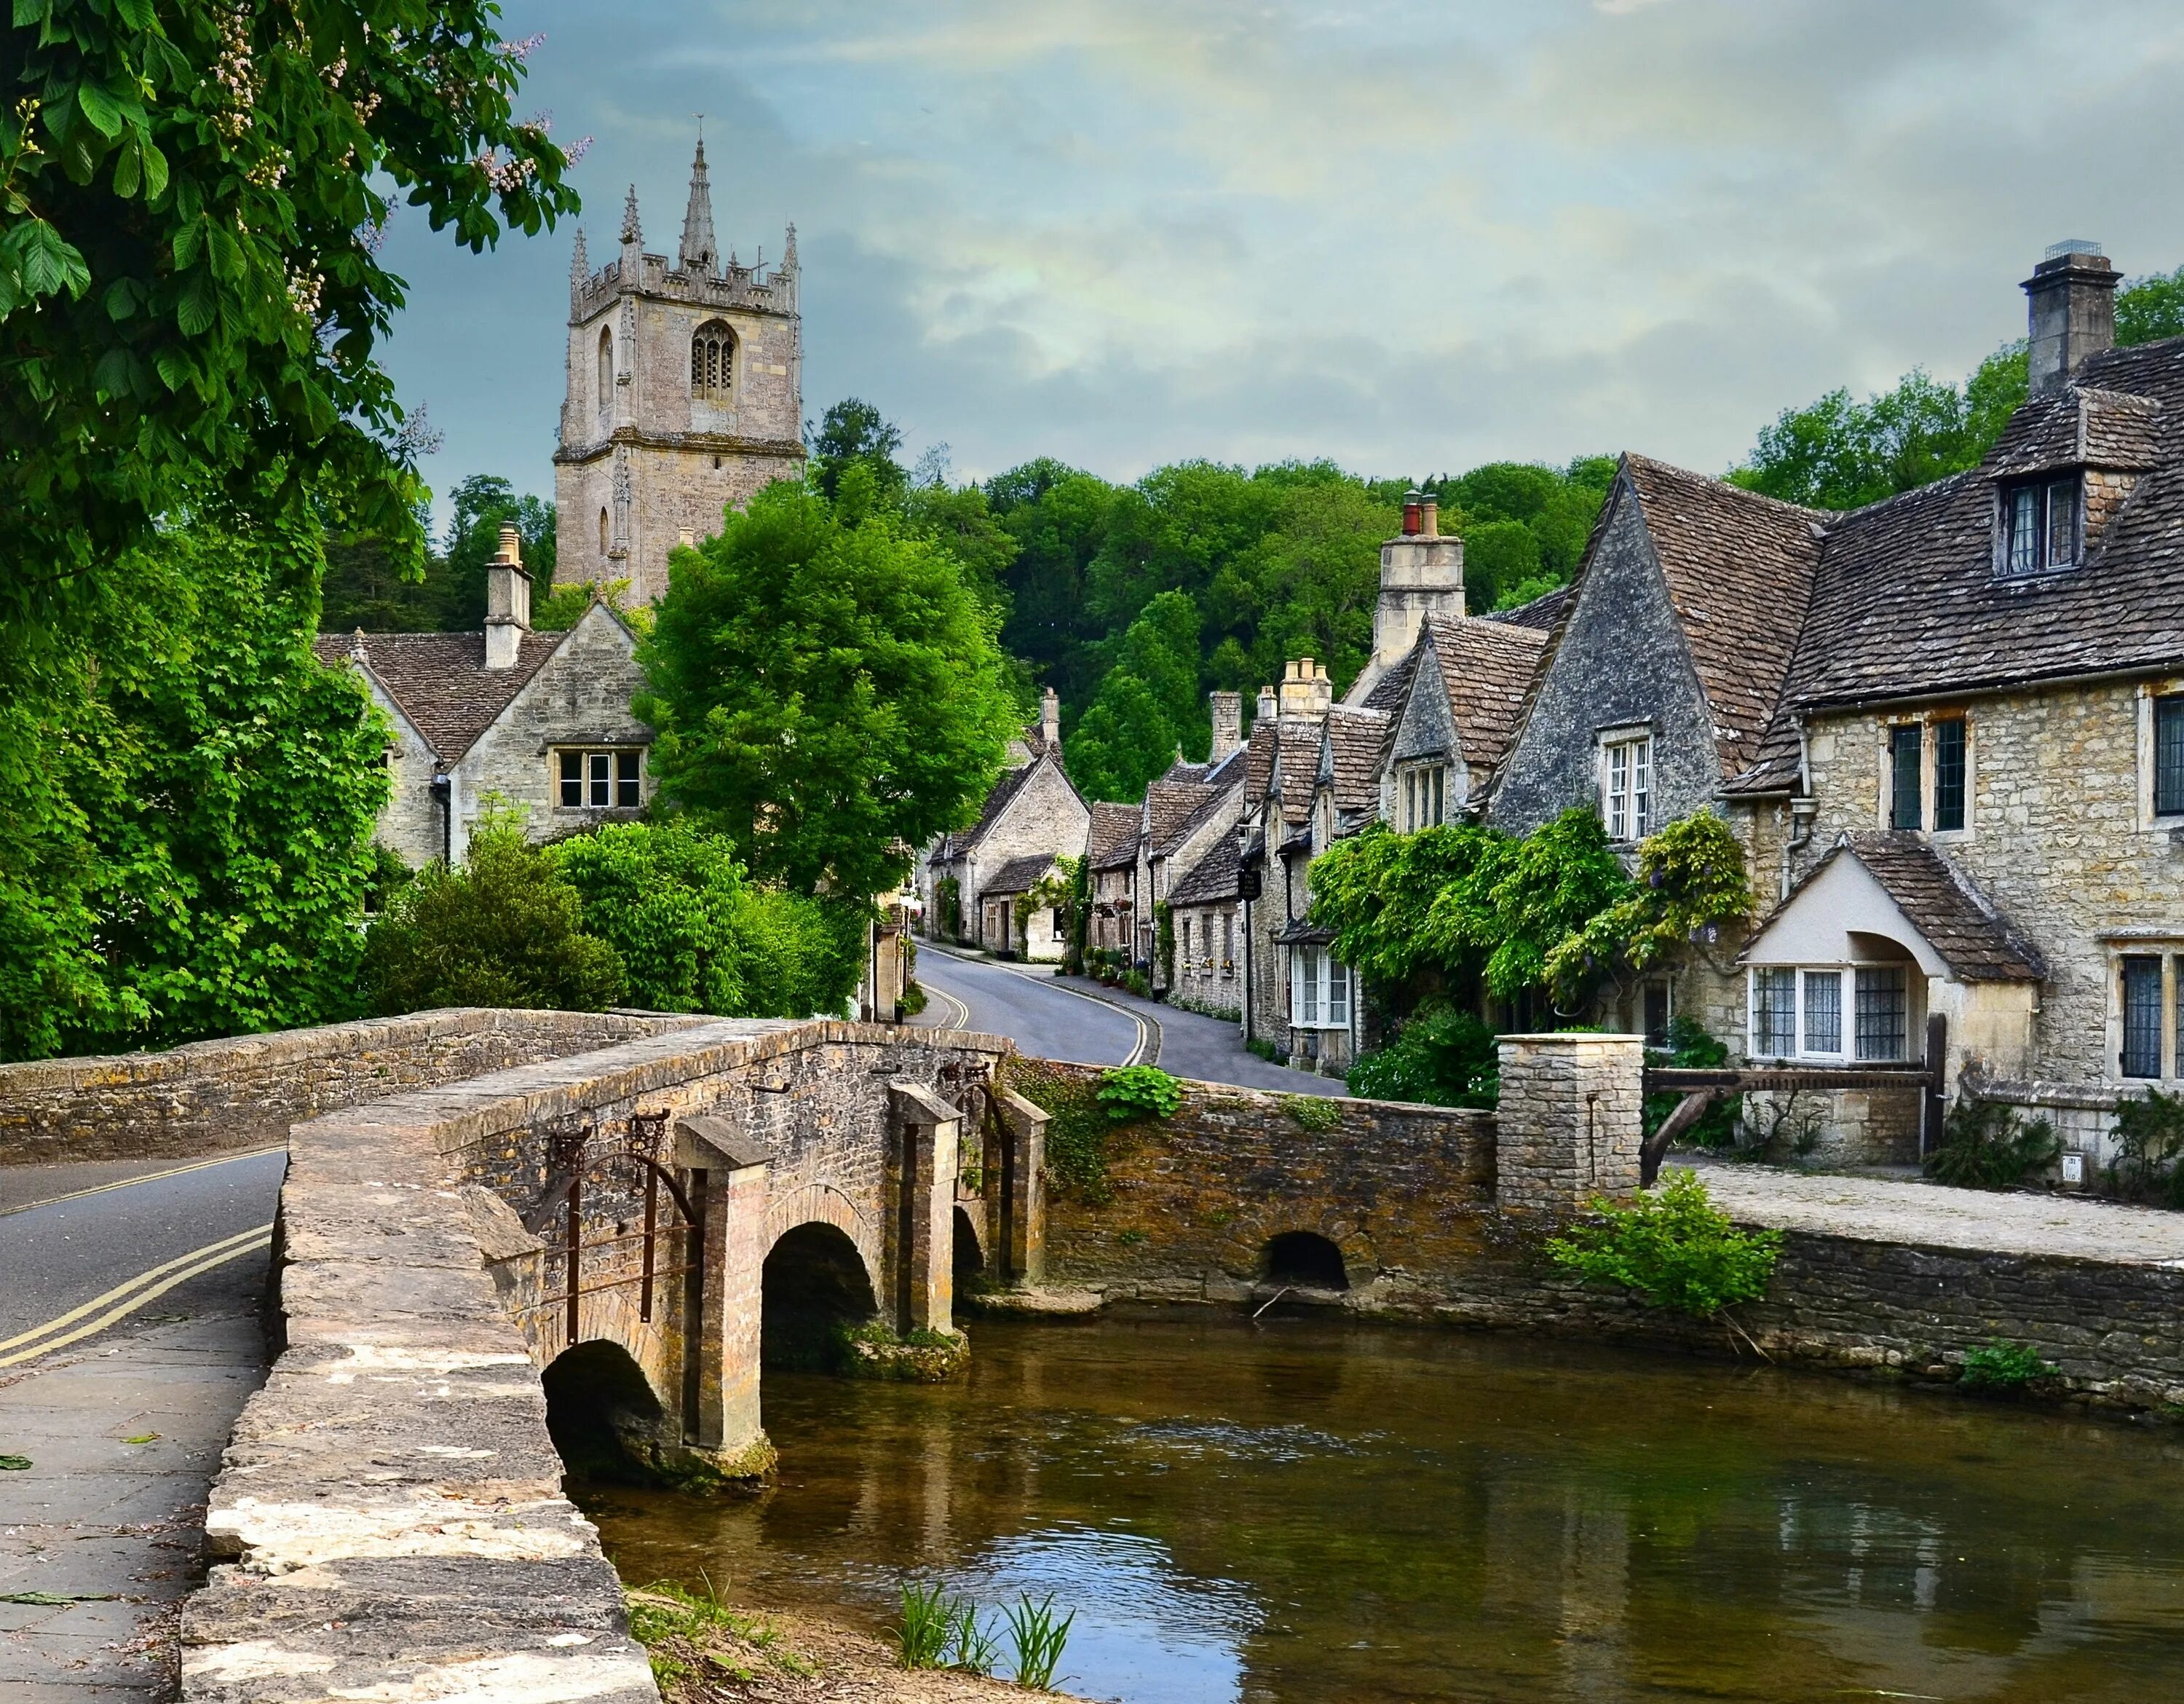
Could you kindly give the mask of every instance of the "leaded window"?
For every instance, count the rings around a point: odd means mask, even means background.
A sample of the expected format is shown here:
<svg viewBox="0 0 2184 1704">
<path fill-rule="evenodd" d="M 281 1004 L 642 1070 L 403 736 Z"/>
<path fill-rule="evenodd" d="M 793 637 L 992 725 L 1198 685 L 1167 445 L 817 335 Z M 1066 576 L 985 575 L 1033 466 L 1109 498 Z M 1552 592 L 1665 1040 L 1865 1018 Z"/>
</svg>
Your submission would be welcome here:
<svg viewBox="0 0 2184 1704">
<path fill-rule="evenodd" d="M 1802 973 L 1802 1022 L 1803 1051 L 1808 1054 L 1835 1055 L 1842 1053 L 1841 1026 L 1841 972 L 1838 970 L 1808 970 Z"/>
<path fill-rule="evenodd" d="M 564 751 L 560 755 L 559 801 L 562 808 L 636 809 L 641 803 L 641 754 L 635 751 Z"/>
<path fill-rule="evenodd" d="M 614 378 L 614 359 L 611 332 L 602 328 L 597 349 L 596 412 L 602 423 L 610 417 Z"/>
<path fill-rule="evenodd" d="M 1651 831 L 1651 740 L 1649 735 L 1607 742 L 1603 747 L 1602 814 L 1610 840 L 1618 841 L 1641 840 Z"/>
<path fill-rule="evenodd" d="M 2120 1064 L 2123 1076 L 2137 1078 L 2159 1078 L 2162 1074 L 2163 988 L 2162 964 L 2159 955 L 2129 955 L 2121 959 L 2123 1041 Z"/>
<path fill-rule="evenodd" d="M 1965 824 L 1966 787 L 1966 724 L 1960 718 L 1937 720 L 1932 725 L 1934 745 L 1934 828 L 1938 832 L 1962 830 Z"/>
<path fill-rule="evenodd" d="M 2184 814 L 2184 694 L 2155 699 L 2153 706 L 2153 770 L 2155 814 L 2163 816 Z"/>
<path fill-rule="evenodd" d="M 1908 1008 L 1908 978 L 1903 967 L 1858 968 L 1854 973 L 1854 1028 L 1857 1059 L 1863 1061 L 1892 1061 L 1905 1059 L 1907 1049 Z"/>
<path fill-rule="evenodd" d="M 693 338 L 691 347 L 691 395 L 723 402 L 732 395 L 735 343 L 734 334 L 726 323 L 715 320 L 700 327 Z"/>
<path fill-rule="evenodd" d="M 1797 974 L 1794 969 L 1770 967 L 1756 969 L 1752 974 L 1752 1052 L 1762 1058 L 1789 1058 L 1797 1053 L 1796 998 Z"/>
<path fill-rule="evenodd" d="M 1896 726 L 1890 730 L 1891 796 L 1889 820 L 1892 830 L 1916 830 L 1922 827 L 1921 785 L 1922 728 L 1917 724 Z"/>
<path fill-rule="evenodd" d="M 2005 534 L 2000 555 L 2001 572 L 2011 576 L 2032 574 L 2072 567 L 2078 558 L 2079 481 L 2073 477 L 2020 484 L 2006 489 L 2003 500 Z"/>
</svg>

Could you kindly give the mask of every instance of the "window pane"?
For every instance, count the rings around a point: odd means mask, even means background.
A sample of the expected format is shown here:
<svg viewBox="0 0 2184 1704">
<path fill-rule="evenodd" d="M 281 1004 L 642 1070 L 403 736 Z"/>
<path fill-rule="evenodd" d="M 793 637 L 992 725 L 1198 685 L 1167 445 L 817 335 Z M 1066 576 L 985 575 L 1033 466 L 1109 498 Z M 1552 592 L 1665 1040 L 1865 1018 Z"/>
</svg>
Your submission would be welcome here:
<svg viewBox="0 0 2184 1704">
<path fill-rule="evenodd" d="M 1446 771 L 1439 767 L 1431 771 L 1433 800 L 1432 821 L 1436 826 L 1445 822 L 1445 783 Z"/>
<path fill-rule="evenodd" d="M 1933 724 L 1935 779 L 1934 828 L 1938 831 L 1961 830 L 1964 825 L 1966 771 L 1966 731 L 1964 721 L 1952 719 Z"/>
<path fill-rule="evenodd" d="M 1328 967 L 1329 989 L 1327 1008 L 1329 1024 L 1339 1027 L 1346 1026 L 1348 1020 L 1349 984 L 1347 968 L 1327 955 L 1323 958 Z"/>
<path fill-rule="evenodd" d="M 594 808 L 604 808 L 610 803 L 610 753 L 602 751 L 587 754 L 589 785 L 588 804 Z"/>
<path fill-rule="evenodd" d="M 2007 573 L 2028 573 L 2037 570 L 2039 535 L 2038 494 L 2035 488 L 2023 487 L 2012 493 L 2009 499 Z"/>
<path fill-rule="evenodd" d="M 1650 738 L 1633 742 L 1631 749 L 1632 788 L 1631 838 L 1644 838 L 1650 831 Z"/>
<path fill-rule="evenodd" d="M 1607 830 L 1610 840 L 1619 841 L 1628 838 L 1627 826 L 1630 746 L 1618 743 L 1608 747 L 1608 791 Z"/>
<path fill-rule="evenodd" d="M 581 807 L 582 802 L 582 753 L 564 751 L 560 756 L 560 802 L 563 807 Z"/>
<path fill-rule="evenodd" d="M 619 808 L 633 809 L 640 805 L 640 754 L 634 752 L 622 752 L 616 755 L 616 803 Z"/>
<path fill-rule="evenodd" d="M 1904 1058 L 1908 1011 L 1906 972 L 1900 967 L 1859 969 L 1855 972 L 1855 1025 L 1856 1057 L 1862 1061 L 1897 1061 Z"/>
<path fill-rule="evenodd" d="M 2048 528 L 2045 566 L 2062 567 L 2076 561 L 2075 527 L 2076 489 L 2075 482 L 2055 482 L 2047 488 Z"/>
<path fill-rule="evenodd" d="M 2123 958 L 2123 1025 L 2122 1074 L 2127 1077 L 2157 1078 L 2161 1075 L 2162 989 L 2161 961 L 2156 955 L 2134 956 Z"/>
<path fill-rule="evenodd" d="M 1892 780 L 1890 823 L 1892 829 L 1916 830 L 1923 825 L 1920 805 L 1921 729 L 1916 724 L 1896 727 L 1891 730 Z"/>
<path fill-rule="evenodd" d="M 2184 814 L 2184 696 L 2159 698 L 2154 703 L 2154 773 L 2155 812 L 2164 815 Z"/>
<path fill-rule="evenodd" d="M 1416 802 L 1416 772 L 1407 770 L 1403 774 L 1404 826 L 1407 832 L 1418 827 Z"/>
<path fill-rule="evenodd" d="M 1803 1047 L 1805 1053 L 1831 1055 L 1841 1053 L 1841 973 L 1836 971 L 1809 971 L 1803 973 Z"/>
<path fill-rule="evenodd" d="M 1318 1023 L 1318 1009 L 1319 967 L 1316 962 L 1318 955 L 1313 949 L 1301 948 L 1295 951 L 1301 1000 L 1298 1010 L 1297 1022 L 1301 1025 L 1313 1025 Z"/>
<path fill-rule="evenodd" d="M 1755 1053 L 1762 1058 L 1786 1058 L 1796 1052 L 1795 1007 L 1796 971 L 1789 969 L 1756 969 L 1752 974 L 1752 997 L 1754 1004 L 1753 1046 Z"/>
<path fill-rule="evenodd" d="M 1668 1045 L 1670 1019 L 1669 986 L 1664 982 L 1652 981 L 1645 985 L 1643 994 L 1643 1023 L 1645 1037 L 1649 1045 L 1658 1047 Z"/>
</svg>

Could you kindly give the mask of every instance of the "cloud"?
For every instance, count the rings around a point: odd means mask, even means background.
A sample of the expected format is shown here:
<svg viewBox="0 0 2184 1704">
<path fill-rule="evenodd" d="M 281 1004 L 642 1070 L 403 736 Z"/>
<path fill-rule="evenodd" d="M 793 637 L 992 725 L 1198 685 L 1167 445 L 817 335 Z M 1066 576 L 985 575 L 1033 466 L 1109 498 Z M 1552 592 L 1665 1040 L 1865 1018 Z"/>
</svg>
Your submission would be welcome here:
<svg viewBox="0 0 2184 1704">
<path fill-rule="evenodd" d="M 595 239 L 637 182 L 653 248 L 679 230 L 694 112 L 705 117 L 720 234 L 747 259 L 795 220 L 805 268 L 806 411 L 861 394 L 976 474 L 1050 453 L 1122 478 L 1174 457 L 1330 456 L 1362 470 L 1419 472 L 1506 455 L 1553 459 L 1631 446 L 1710 470 L 1728 465 L 1778 411 L 1841 383 L 1877 388 L 1917 363 L 1954 375 L 2023 327 L 2017 281 L 2062 227 L 2090 226 L 2132 272 L 2184 261 L 2184 216 L 2150 165 L 2179 157 L 2184 110 L 2173 98 L 2184 16 L 2152 0 L 2089 0 L 2066 11 L 2028 0 L 1537 0 L 1524 6 L 1401 1 L 957 0 L 884 9 L 855 0 L 510 1 L 510 33 L 547 32 L 527 95 L 597 142 L 579 174 Z M 397 226 L 389 255 L 415 285 L 391 354 L 398 380 L 447 433 L 437 480 L 491 471 L 543 491 L 561 392 L 568 233 L 473 260 L 429 235 L 420 218 Z"/>
</svg>

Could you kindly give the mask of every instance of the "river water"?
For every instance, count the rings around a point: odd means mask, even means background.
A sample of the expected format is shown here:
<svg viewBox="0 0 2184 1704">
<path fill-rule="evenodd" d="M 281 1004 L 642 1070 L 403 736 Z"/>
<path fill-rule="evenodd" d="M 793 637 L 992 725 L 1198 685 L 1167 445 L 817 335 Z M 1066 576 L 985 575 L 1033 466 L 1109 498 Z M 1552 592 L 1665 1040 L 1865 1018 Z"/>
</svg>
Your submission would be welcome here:
<svg viewBox="0 0 2184 1704">
<path fill-rule="evenodd" d="M 2134 1704 L 2184 1698 L 2184 1434 L 2076 1420 L 1937 1393 L 1503 1338 L 1192 1314 L 1175 1318 L 975 1326 L 973 1372 L 953 1387 L 881 1386 L 768 1372 L 765 1422 L 783 1456 L 780 1486 L 757 1500 L 715 1501 L 611 1487 L 577 1488 L 627 1579 L 705 1578 L 742 1601 L 829 1610 L 883 1631 L 905 1575 L 939 1579 L 990 1605 L 1047 1592 L 1076 1614 L 1061 1683 L 1085 1696 L 1150 1704 L 1362 1704 L 1362 1701 L 1837 1701 L 1870 1698 Z"/>
</svg>

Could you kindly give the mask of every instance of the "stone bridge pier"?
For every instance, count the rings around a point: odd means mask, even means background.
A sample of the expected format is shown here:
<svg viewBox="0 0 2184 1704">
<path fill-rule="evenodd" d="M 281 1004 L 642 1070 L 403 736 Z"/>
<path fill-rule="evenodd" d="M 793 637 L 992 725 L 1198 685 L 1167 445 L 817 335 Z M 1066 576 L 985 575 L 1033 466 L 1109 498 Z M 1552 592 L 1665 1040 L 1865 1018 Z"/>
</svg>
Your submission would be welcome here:
<svg viewBox="0 0 2184 1704">
<path fill-rule="evenodd" d="M 832 1332 L 877 1321 L 895 1334 L 954 1333 L 955 1272 L 965 1256 L 988 1282 L 1033 1286 L 1043 1275 L 1045 1113 L 995 1081 L 1000 1045 L 973 1036 L 905 1042 L 901 1032 L 813 1025 L 800 1048 L 764 1048 L 748 1067 L 706 1083 L 573 1109 L 556 1106 L 467 1155 L 465 1199 L 497 1289 L 545 1379 L 569 1454 L 611 1446 L 675 1478 L 754 1478 L 772 1466 L 760 1401 L 761 1366 L 786 1355 L 823 1354 Z M 811 1044 L 830 1031 L 855 1031 L 875 1042 Z"/>
</svg>

